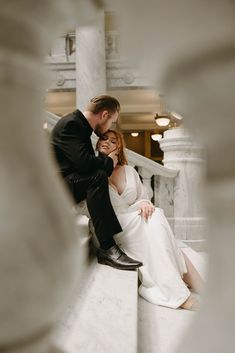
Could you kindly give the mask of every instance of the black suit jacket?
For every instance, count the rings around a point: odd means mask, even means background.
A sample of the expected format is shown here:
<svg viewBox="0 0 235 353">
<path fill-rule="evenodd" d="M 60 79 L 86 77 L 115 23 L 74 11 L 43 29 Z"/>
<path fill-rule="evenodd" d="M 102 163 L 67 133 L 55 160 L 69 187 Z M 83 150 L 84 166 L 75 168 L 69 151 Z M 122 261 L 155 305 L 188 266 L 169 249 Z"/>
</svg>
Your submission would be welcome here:
<svg viewBox="0 0 235 353">
<path fill-rule="evenodd" d="M 60 119 L 57 123 L 52 131 L 52 144 L 55 154 L 55 156 L 58 162 L 60 171 L 64 177 L 68 176 L 69 174 L 76 173 L 82 176 L 87 176 L 92 175 L 93 172 L 99 169 L 106 171 L 108 177 L 110 176 L 113 170 L 113 159 L 104 155 L 95 156 L 90 137 L 93 131 L 84 115 L 78 109 L 72 113 Z"/>
</svg>

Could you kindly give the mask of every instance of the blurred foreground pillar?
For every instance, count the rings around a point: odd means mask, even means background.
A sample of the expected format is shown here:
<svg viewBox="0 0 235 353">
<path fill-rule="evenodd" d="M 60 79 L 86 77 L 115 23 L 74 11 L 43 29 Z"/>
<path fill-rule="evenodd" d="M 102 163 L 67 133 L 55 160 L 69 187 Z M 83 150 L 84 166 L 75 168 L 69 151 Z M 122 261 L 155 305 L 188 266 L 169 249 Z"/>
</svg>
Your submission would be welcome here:
<svg viewBox="0 0 235 353">
<path fill-rule="evenodd" d="M 78 12 L 80 1 L 43 0 L 36 2 L 32 0 L 2 0 L 0 11 L 0 102 L 1 108 L 0 131 L 0 235 L 0 281 L 1 285 L 0 298 L 0 353 L 43 353 L 56 352 L 52 347 L 52 332 L 68 305 L 75 287 L 79 289 L 80 282 L 87 268 L 80 242 L 76 234 L 75 222 L 71 212 L 72 202 L 60 179 L 50 156 L 43 129 L 45 92 L 48 84 L 45 69 L 42 65 L 43 58 L 48 51 L 54 39 L 69 26 L 68 18 L 75 12 L 79 18 Z"/>
</svg>

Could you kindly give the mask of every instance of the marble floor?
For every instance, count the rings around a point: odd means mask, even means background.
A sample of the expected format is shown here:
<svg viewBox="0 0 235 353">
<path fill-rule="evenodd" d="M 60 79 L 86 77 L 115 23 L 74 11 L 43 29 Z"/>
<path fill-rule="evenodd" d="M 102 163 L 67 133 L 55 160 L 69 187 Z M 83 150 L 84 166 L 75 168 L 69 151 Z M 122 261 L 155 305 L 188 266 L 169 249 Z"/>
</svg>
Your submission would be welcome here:
<svg viewBox="0 0 235 353">
<path fill-rule="evenodd" d="M 184 335 L 189 327 L 196 313 L 191 311 L 178 309 L 176 310 L 154 305 L 139 297 L 138 318 L 138 353 L 176 353 L 178 346 L 182 340 Z"/>
<path fill-rule="evenodd" d="M 106 266 L 95 263 L 93 271 L 86 283 L 85 288 L 77 293 L 76 300 L 68 309 L 67 316 L 58 324 L 58 328 L 55 334 L 55 345 L 60 348 L 69 353 L 137 353 L 137 309 L 138 305 L 137 284 L 137 271 L 122 271 Z"/>
</svg>

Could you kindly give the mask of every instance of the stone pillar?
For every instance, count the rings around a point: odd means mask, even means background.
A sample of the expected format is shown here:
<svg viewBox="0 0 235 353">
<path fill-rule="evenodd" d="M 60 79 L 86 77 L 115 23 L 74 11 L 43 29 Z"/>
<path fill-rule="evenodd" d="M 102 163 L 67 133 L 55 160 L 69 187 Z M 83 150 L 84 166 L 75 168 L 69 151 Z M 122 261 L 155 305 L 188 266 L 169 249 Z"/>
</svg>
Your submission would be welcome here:
<svg viewBox="0 0 235 353">
<path fill-rule="evenodd" d="M 76 67 L 77 75 L 76 73 L 77 85 L 76 83 L 77 91 L 77 108 L 83 111 L 91 98 L 97 95 L 104 94 L 106 91 L 106 73 L 105 50 L 105 33 L 104 12 L 100 12 L 97 16 L 92 26 L 86 27 L 79 27 L 76 31 Z"/>
<path fill-rule="evenodd" d="M 160 142 L 161 149 L 164 151 L 164 166 L 179 170 L 179 175 L 175 178 L 174 193 L 174 213 L 172 223 L 174 226 L 174 231 L 176 238 L 182 240 L 190 246 L 197 250 L 201 250 L 204 249 L 206 236 L 205 211 L 202 205 L 202 189 L 203 185 L 205 161 L 203 157 L 203 150 L 201 146 L 192 141 L 192 138 L 186 130 L 182 128 L 176 128 L 165 131 L 164 137 Z"/>
</svg>

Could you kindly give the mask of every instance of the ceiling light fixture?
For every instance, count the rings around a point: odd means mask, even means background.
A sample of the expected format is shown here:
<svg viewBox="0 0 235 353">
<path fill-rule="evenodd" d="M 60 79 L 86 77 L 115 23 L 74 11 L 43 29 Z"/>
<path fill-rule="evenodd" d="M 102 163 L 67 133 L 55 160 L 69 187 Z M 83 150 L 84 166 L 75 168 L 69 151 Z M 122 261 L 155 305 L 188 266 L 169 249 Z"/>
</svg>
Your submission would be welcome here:
<svg viewBox="0 0 235 353">
<path fill-rule="evenodd" d="M 154 118 L 157 125 L 163 127 L 167 127 L 170 122 L 170 118 L 169 113 L 166 106 L 164 99 L 164 96 L 161 94 L 159 94 L 159 110 L 156 114 Z"/>
<path fill-rule="evenodd" d="M 169 117 L 164 115 L 160 115 L 156 114 L 154 118 L 157 125 L 163 127 L 167 126 L 169 124 L 170 120 L 170 118 Z"/>
<path fill-rule="evenodd" d="M 132 137 L 136 137 L 140 134 L 137 132 L 132 132 L 131 135 Z"/>
<path fill-rule="evenodd" d="M 152 134 L 151 137 L 153 141 L 159 141 L 162 137 L 162 135 L 160 134 Z"/>
</svg>

